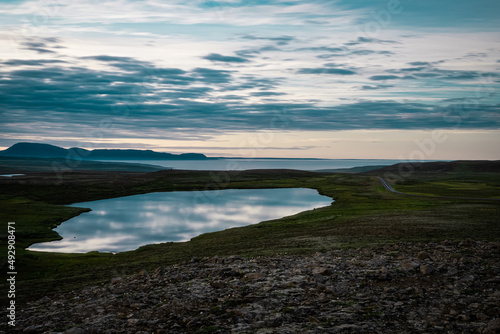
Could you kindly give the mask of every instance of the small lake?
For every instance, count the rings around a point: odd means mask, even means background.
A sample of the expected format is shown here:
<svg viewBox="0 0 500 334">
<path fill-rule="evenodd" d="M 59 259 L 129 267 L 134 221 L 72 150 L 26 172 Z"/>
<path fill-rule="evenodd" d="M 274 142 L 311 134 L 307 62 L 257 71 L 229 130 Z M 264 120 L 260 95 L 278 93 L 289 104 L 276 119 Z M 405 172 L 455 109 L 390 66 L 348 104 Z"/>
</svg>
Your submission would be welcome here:
<svg viewBox="0 0 500 334">
<path fill-rule="evenodd" d="M 91 251 L 110 252 L 119 252 L 133 250 L 145 245 L 172 241 L 176 242 L 187 241 L 194 237 L 204 233 L 218 231 L 234 227 L 239 227 L 292 215 L 300 212 L 330 205 L 333 201 L 330 197 L 319 195 L 316 190 L 304 188 L 287 188 L 283 189 L 237 189 L 206 191 L 164 192 L 143 194 L 74 204 L 69 206 L 91 208 L 92 210 L 64 222 L 54 230 L 64 238 L 61 240 L 35 244 L 28 248 L 31 250 L 70 253 L 83 253 Z"/>
</svg>

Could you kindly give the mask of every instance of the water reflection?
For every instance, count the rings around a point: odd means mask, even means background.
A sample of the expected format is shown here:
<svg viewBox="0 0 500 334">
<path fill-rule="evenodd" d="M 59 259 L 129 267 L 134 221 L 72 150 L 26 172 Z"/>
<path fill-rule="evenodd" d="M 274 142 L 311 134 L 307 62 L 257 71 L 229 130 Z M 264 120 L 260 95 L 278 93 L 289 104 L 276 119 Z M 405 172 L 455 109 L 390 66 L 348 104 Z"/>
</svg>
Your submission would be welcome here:
<svg viewBox="0 0 500 334">
<path fill-rule="evenodd" d="M 76 203 L 71 206 L 92 208 L 92 210 L 61 224 L 56 230 L 63 238 L 62 240 L 36 244 L 28 248 L 32 250 L 60 252 L 87 252 L 91 251 L 118 252 L 136 249 L 142 245 L 172 241 L 186 241 L 203 233 L 222 230 L 233 227 L 243 226 L 267 220 L 279 218 L 310 209 L 329 205 L 333 201 L 329 198 L 318 194 L 316 190 L 299 188 L 301 189 L 258 189 L 152 193 L 90 202 Z"/>
</svg>

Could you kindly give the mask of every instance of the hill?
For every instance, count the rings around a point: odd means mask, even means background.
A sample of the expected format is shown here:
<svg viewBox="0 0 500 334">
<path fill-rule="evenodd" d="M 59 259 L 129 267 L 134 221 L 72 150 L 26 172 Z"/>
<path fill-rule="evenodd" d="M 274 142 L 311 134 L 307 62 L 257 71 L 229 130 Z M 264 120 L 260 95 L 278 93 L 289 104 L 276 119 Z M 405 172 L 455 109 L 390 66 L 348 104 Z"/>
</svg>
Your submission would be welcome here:
<svg viewBox="0 0 500 334">
<path fill-rule="evenodd" d="M 196 153 L 173 154 L 161 152 L 157 152 L 150 150 L 134 150 L 130 149 L 126 150 L 118 149 L 102 149 L 88 150 L 81 148 L 73 148 L 67 149 L 48 144 L 38 143 L 23 143 L 15 144 L 4 151 L 0 151 L 0 156 L 9 157 L 23 157 L 46 158 L 62 158 L 78 160 L 202 160 L 211 159 L 202 154 Z"/>
<path fill-rule="evenodd" d="M 410 162 L 400 163 L 369 171 L 367 171 L 367 174 L 376 174 L 378 175 L 385 172 L 400 173 L 402 172 L 406 174 L 415 172 L 424 173 L 435 173 L 458 172 L 471 172 L 478 173 L 485 172 L 496 173 L 500 172 L 500 160 L 493 161 L 469 160 L 458 160 L 456 161 L 447 161 L 425 162 Z"/>
</svg>

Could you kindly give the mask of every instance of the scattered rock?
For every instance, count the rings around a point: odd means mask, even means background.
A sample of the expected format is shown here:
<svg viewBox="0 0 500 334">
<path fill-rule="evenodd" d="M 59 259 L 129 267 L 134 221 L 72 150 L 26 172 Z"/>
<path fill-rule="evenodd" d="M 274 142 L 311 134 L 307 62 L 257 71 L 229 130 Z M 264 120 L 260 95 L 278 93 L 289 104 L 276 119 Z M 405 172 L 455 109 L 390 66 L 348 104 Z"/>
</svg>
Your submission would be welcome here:
<svg viewBox="0 0 500 334">
<path fill-rule="evenodd" d="M 64 334 L 85 334 L 85 331 L 81 328 L 77 327 L 73 327 L 75 328 L 72 328 L 62 333 Z"/>
<path fill-rule="evenodd" d="M 484 333 L 489 334 L 493 334 L 500 333 L 500 319 L 496 318 L 498 319 L 494 319 L 488 322 L 485 330 Z"/>
<path fill-rule="evenodd" d="M 421 265 L 420 268 L 420 272 L 424 275 L 428 275 L 436 271 L 436 268 L 434 266 L 430 265 Z"/>
<path fill-rule="evenodd" d="M 405 260 L 400 263 L 400 267 L 404 270 L 410 271 L 408 270 L 413 270 L 417 269 L 420 265 L 417 262 L 409 260 Z"/>
<path fill-rule="evenodd" d="M 377 248 L 333 250 L 308 256 L 293 255 L 245 259 L 237 256 L 227 257 L 195 258 L 182 264 L 156 269 L 150 274 L 145 270 L 127 277 L 115 277 L 106 284 L 43 298 L 24 305 L 17 310 L 15 329 L 0 326 L 0 331 L 11 333 L 59 333 L 56 329 L 69 328 L 64 334 L 107 333 L 308 333 L 431 333 L 436 332 L 459 333 L 500 333 L 500 319 L 494 317 L 500 314 L 500 295 L 498 281 L 500 275 L 498 243 L 469 241 L 465 242 L 448 241 L 441 243 L 398 243 Z M 6 319 L 6 311 L 0 310 L 0 315 Z M 432 256 L 424 249 L 433 249 Z"/>
<path fill-rule="evenodd" d="M 427 252 L 423 251 L 422 251 L 418 253 L 416 257 L 418 258 L 416 259 L 422 260 L 431 259 L 431 257 Z"/>
<path fill-rule="evenodd" d="M 111 280 L 111 285 L 115 285 L 120 283 L 124 281 L 123 280 L 121 277 L 113 277 Z"/>
</svg>

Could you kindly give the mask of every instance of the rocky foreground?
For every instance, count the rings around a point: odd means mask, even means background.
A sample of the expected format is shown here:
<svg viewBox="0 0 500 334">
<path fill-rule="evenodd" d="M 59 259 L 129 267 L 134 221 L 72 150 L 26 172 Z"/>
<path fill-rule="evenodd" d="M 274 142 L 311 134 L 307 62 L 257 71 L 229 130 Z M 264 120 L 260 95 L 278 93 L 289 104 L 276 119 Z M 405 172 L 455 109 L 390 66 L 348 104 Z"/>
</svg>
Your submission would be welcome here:
<svg viewBox="0 0 500 334">
<path fill-rule="evenodd" d="M 309 256 L 282 256 L 245 259 L 236 256 L 195 259 L 191 262 L 125 277 L 115 277 L 109 283 L 33 302 L 19 310 L 15 330 L 24 333 L 260 333 L 500 333 L 500 243 L 469 241 L 457 242 L 445 241 L 441 243 L 399 243 L 373 249 L 334 250 Z"/>
</svg>

